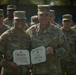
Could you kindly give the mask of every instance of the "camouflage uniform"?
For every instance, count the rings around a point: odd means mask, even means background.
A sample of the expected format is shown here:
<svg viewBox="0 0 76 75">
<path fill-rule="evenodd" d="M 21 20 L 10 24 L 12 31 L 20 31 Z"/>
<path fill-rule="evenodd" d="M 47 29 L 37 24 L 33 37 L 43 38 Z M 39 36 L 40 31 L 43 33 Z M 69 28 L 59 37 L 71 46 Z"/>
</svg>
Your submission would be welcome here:
<svg viewBox="0 0 76 75">
<path fill-rule="evenodd" d="M 4 24 L 6 24 L 11 27 L 13 26 L 13 20 L 10 20 L 8 17 L 3 20 L 4 22 Z"/>
<path fill-rule="evenodd" d="M 0 35 L 4 32 L 9 29 L 9 26 L 8 26 L 3 23 L 3 24 L 0 28 Z M 1 16 L 3 20 L 4 17 L 4 10 L 2 9 L 0 9 L 0 18 Z"/>
<path fill-rule="evenodd" d="M 12 27 L 13 25 L 13 18 L 11 19 L 7 17 L 4 19 L 4 24 L 9 25 L 7 26 Z M 15 11 L 16 10 L 16 6 L 14 5 L 7 5 L 7 11 Z M 13 14 L 13 13 L 12 12 L 12 14 Z"/>
<path fill-rule="evenodd" d="M 38 17 L 39 16 L 35 15 L 31 17 L 31 25 L 35 25 L 35 24 L 39 23 L 38 18 Z"/>
<path fill-rule="evenodd" d="M 61 26 L 57 23 L 55 22 L 54 21 L 52 25 L 57 26 L 55 27 L 61 28 Z"/>
<path fill-rule="evenodd" d="M 68 39 L 70 46 L 70 48 L 69 53 L 67 58 L 66 56 L 66 60 L 63 62 L 65 62 L 65 66 L 64 67 L 66 68 L 64 68 L 67 74 L 70 75 L 68 74 L 73 75 L 75 75 L 76 73 L 76 49 L 75 51 L 76 47 L 76 33 L 72 28 L 70 31 L 66 31 L 63 29 L 62 29 L 67 38 L 67 41 Z"/>
<path fill-rule="evenodd" d="M 45 60 L 47 61 L 39 64 L 37 64 L 33 65 L 33 71 L 32 69 L 33 73 L 33 74 L 38 75 L 36 74 L 41 75 L 61 75 L 60 60 L 61 57 L 62 59 L 64 55 L 67 55 L 68 49 L 69 47 L 68 42 L 67 42 L 65 37 L 62 31 L 58 28 L 50 24 L 49 24 L 47 28 L 43 29 L 41 28 L 40 24 L 35 25 L 31 26 L 28 30 L 27 28 L 27 32 L 26 30 L 27 34 L 29 34 L 31 39 L 31 44 L 32 48 L 36 48 L 40 46 L 44 46 L 45 48 L 50 47 L 51 47 L 55 50 L 55 54 L 51 55 L 52 54 L 46 55 L 47 60 Z M 44 6 L 39 7 L 38 11 L 43 8 L 42 12 L 44 10 L 45 6 L 43 5 Z M 48 14 L 47 10 L 48 12 L 47 8 L 48 9 L 47 7 L 46 11 Z"/>
<path fill-rule="evenodd" d="M 4 32 L 10 28 L 6 25 L 3 25 L 0 29 L 0 35 Z"/>
<path fill-rule="evenodd" d="M 6 61 L 4 65 L 3 64 L 4 67 L 3 72 L 2 70 L 1 75 L 26 75 L 24 74 L 28 75 L 25 73 L 28 72 L 28 71 L 25 66 L 18 66 L 17 68 L 13 69 L 10 67 L 10 62 L 13 62 L 13 51 L 16 50 L 24 50 L 29 49 L 30 43 L 30 38 L 29 37 L 23 30 L 21 31 L 16 30 L 15 27 L 13 27 L 11 28 L 2 34 L 0 38 L 0 51 L 4 52 Z M 17 14 L 13 16 L 15 16 L 14 19 L 25 19 L 25 14 L 22 10 L 21 12 L 19 11 L 17 12 L 16 10 L 15 14 Z"/>
<path fill-rule="evenodd" d="M 67 74 L 68 75 L 75 75 L 76 73 L 76 31 L 72 29 L 68 30 L 64 30 L 66 29 L 62 27 L 61 29 L 64 33 L 69 43 L 70 47 L 69 52 L 67 57 L 61 61 L 62 68 L 63 72 L 66 72 Z M 63 15 L 63 19 L 61 20 L 68 20 L 72 21 L 72 15 L 68 14 L 64 14 L 66 15 Z"/>
<path fill-rule="evenodd" d="M 2 23 L 1 25 L 0 23 L 0 35 L 4 32 L 10 28 L 6 25 Z M 4 16 L 4 10 L 2 9 L 0 9 L 0 20 L 3 20 Z M 0 72 L 1 70 L 1 65 L 2 55 L 0 53 Z"/>
<path fill-rule="evenodd" d="M 55 11 L 51 9 L 50 12 L 50 17 L 56 18 L 55 17 Z M 54 21 L 53 20 L 52 25 L 53 25 L 60 28 L 61 26 L 57 23 Z"/>
</svg>

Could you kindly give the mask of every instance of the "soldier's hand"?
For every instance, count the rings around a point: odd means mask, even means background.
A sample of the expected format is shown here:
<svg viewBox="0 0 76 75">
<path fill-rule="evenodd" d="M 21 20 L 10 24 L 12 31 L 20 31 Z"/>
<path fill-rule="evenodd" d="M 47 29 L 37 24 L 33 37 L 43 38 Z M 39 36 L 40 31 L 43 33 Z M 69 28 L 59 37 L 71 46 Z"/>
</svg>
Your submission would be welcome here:
<svg viewBox="0 0 76 75">
<path fill-rule="evenodd" d="M 10 66 L 12 69 L 16 69 L 18 66 L 16 63 L 12 62 L 10 62 Z"/>
<path fill-rule="evenodd" d="M 47 47 L 46 50 L 46 54 L 54 54 L 54 51 L 52 47 Z"/>
</svg>

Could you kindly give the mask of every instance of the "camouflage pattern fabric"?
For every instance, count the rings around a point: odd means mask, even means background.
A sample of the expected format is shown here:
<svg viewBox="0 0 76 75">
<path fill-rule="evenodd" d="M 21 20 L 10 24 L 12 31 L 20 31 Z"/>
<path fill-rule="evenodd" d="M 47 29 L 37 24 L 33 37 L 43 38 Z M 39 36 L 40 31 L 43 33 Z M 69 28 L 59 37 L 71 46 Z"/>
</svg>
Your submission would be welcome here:
<svg viewBox="0 0 76 75">
<path fill-rule="evenodd" d="M 32 48 L 35 48 L 40 46 L 51 47 L 55 50 L 56 53 L 52 55 L 50 54 L 46 56 L 47 58 L 46 62 L 45 62 L 38 64 L 33 65 L 33 73 L 36 74 L 52 75 L 61 75 L 60 60 L 60 58 L 63 58 L 63 56 L 67 55 L 69 46 L 67 41 L 62 31 L 58 28 L 50 24 L 49 23 L 49 27 L 45 29 L 43 29 L 39 26 L 41 25 L 39 24 L 32 26 L 28 29 L 27 29 L 26 33 L 30 35 Z"/>
<path fill-rule="evenodd" d="M 10 27 L 4 24 L 0 29 L 0 35 L 4 32 L 10 28 Z"/>
<path fill-rule="evenodd" d="M 16 5 L 7 5 L 7 10 L 16 10 L 16 8 L 17 10 Z"/>
<path fill-rule="evenodd" d="M 31 25 L 33 25 L 39 23 L 38 18 L 38 17 L 39 16 L 35 15 L 31 17 Z"/>
<path fill-rule="evenodd" d="M 61 61 L 62 69 L 64 73 L 64 71 L 69 75 L 75 75 L 76 73 L 76 31 L 72 29 L 68 31 L 67 31 L 63 29 L 62 30 L 67 38 L 68 41 L 70 46 L 69 52 L 67 57 Z"/>
<path fill-rule="evenodd" d="M 12 62 L 13 62 L 13 51 L 16 50 L 25 50 L 29 48 L 30 44 L 30 39 L 28 35 L 23 31 L 20 32 L 16 30 L 12 27 L 12 28 L 3 33 L 0 38 L 0 51 L 4 51 L 5 53 L 5 57 L 7 61 Z M 7 75 L 5 74 L 9 75 L 20 75 L 20 74 L 20 71 L 21 73 L 21 69 L 23 70 L 22 71 L 23 74 L 21 74 L 22 75 L 25 75 L 25 72 L 27 72 L 27 70 L 25 66 L 22 66 L 23 67 L 21 68 L 21 66 L 20 65 L 16 70 L 12 70 L 9 66 L 8 64 L 6 68 L 4 68 L 3 73 L 2 75 Z M 19 74 L 17 74 L 15 73 L 19 73 Z M 10 74 L 8 74 L 8 73 L 9 73 Z"/>
<path fill-rule="evenodd" d="M 7 18 L 6 18 L 3 20 L 4 24 L 8 25 L 10 27 L 14 26 L 13 25 L 13 20 L 11 20 Z"/>
<path fill-rule="evenodd" d="M 61 28 L 61 27 L 58 23 L 55 22 L 51 25 L 57 26 L 55 27 Z"/>
<path fill-rule="evenodd" d="M 3 71 L 1 71 L 1 75 L 27 75 L 25 71 L 28 70 L 23 66 L 19 66 L 15 69 L 11 69 L 8 65 L 8 67 L 3 69 Z M 3 68 L 3 67 L 2 66 L 2 68 Z"/>
<path fill-rule="evenodd" d="M 4 24 L 0 29 L 0 35 L 4 32 L 10 28 L 8 26 Z M 0 55 L 0 71 L 1 69 L 1 61 L 3 58 L 1 54 Z"/>
</svg>

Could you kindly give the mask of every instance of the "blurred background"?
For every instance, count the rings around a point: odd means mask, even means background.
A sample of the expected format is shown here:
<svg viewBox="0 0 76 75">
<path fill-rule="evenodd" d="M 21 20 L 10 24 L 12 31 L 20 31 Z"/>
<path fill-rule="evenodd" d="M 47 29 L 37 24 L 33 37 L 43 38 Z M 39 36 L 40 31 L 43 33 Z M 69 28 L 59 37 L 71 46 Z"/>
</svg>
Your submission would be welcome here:
<svg viewBox="0 0 76 75">
<path fill-rule="evenodd" d="M 73 16 L 73 20 L 76 25 L 76 0 L 0 0 L 0 10 L 1 8 L 4 9 L 5 13 L 4 11 L 5 18 L 6 16 L 6 9 L 8 4 L 16 5 L 17 6 L 17 10 L 22 10 L 26 11 L 27 21 L 28 24 L 30 21 L 30 17 L 37 14 L 37 5 L 40 5 L 43 4 L 41 5 L 46 4 L 50 4 L 51 5 L 51 9 L 54 9 L 55 11 L 56 18 L 55 21 L 60 24 L 61 24 L 62 15 L 64 14 L 68 14 L 67 13 L 72 15 Z"/>
</svg>

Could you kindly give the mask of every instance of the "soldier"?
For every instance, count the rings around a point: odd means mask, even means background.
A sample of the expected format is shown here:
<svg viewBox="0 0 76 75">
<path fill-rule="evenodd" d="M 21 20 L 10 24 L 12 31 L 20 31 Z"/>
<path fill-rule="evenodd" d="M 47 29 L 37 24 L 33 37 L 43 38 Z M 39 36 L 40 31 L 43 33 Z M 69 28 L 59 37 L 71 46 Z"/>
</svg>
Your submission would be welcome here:
<svg viewBox="0 0 76 75">
<path fill-rule="evenodd" d="M 7 5 L 7 17 L 4 19 L 4 23 L 8 25 L 10 27 L 14 26 L 13 25 L 13 13 L 16 9 L 16 6 L 14 5 Z"/>
<path fill-rule="evenodd" d="M 50 22 L 55 26 L 59 27 L 60 29 L 61 26 L 53 20 L 55 20 L 55 10 L 52 10 L 51 8 L 50 13 Z"/>
<path fill-rule="evenodd" d="M 35 48 L 42 46 L 43 46 L 47 49 L 45 50 L 46 52 L 46 62 L 41 63 L 33 65 L 33 67 L 32 71 L 34 75 L 61 75 L 60 59 L 61 58 L 65 55 L 67 55 L 69 46 L 67 41 L 63 33 L 59 28 L 54 26 L 50 24 L 50 6 L 48 5 L 38 5 L 38 17 L 39 23 L 36 25 L 34 25 L 27 29 L 27 34 L 29 34 L 31 39 L 31 45 L 32 49 Z"/>
<path fill-rule="evenodd" d="M 75 75 L 76 73 L 76 49 L 75 51 L 76 47 L 76 31 L 71 28 L 72 22 L 73 24 L 72 19 L 72 15 L 68 14 L 64 14 L 62 17 L 62 23 L 63 27 L 61 28 L 67 38 L 67 39 L 69 43 L 70 47 L 68 55 L 65 59 L 61 61 L 62 69 L 63 73 L 66 72 L 67 74 L 68 75 Z"/>
<path fill-rule="evenodd" d="M 38 23 L 39 23 L 38 18 L 38 17 L 39 16 L 35 15 L 31 17 L 31 22 L 30 26 L 34 25 Z"/>
<path fill-rule="evenodd" d="M 14 13 L 14 17 L 13 24 L 14 22 L 14 27 L 12 27 L 4 33 L 1 35 L 0 40 L 0 53 L 1 51 L 4 55 L 5 60 L 2 60 L 2 63 L 3 69 L 1 73 L 1 75 L 27 75 L 28 71 L 26 67 L 24 65 L 22 66 L 17 65 L 13 60 L 13 51 L 16 50 L 24 50 L 29 49 L 30 43 L 30 37 L 25 33 L 23 28 L 24 28 L 26 16 L 25 18 L 25 11 L 15 11 Z"/>
<path fill-rule="evenodd" d="M 4 13 L 3 9 L 0 9 L 0 35 L 4 32 L 9 29 L 9 27 L 3 23 Z M 0 54 L 0 72 L 1 70 L 1 62 L 2 56 Z"/>
<path fill-rule="evenodd" d="M 4 14 L 4 10 L 2 9 L 0 9 L 0 35 L 4 32 L 10 28 L 10 27 L 4 24 L 3 22 Z"/>
</svg>

